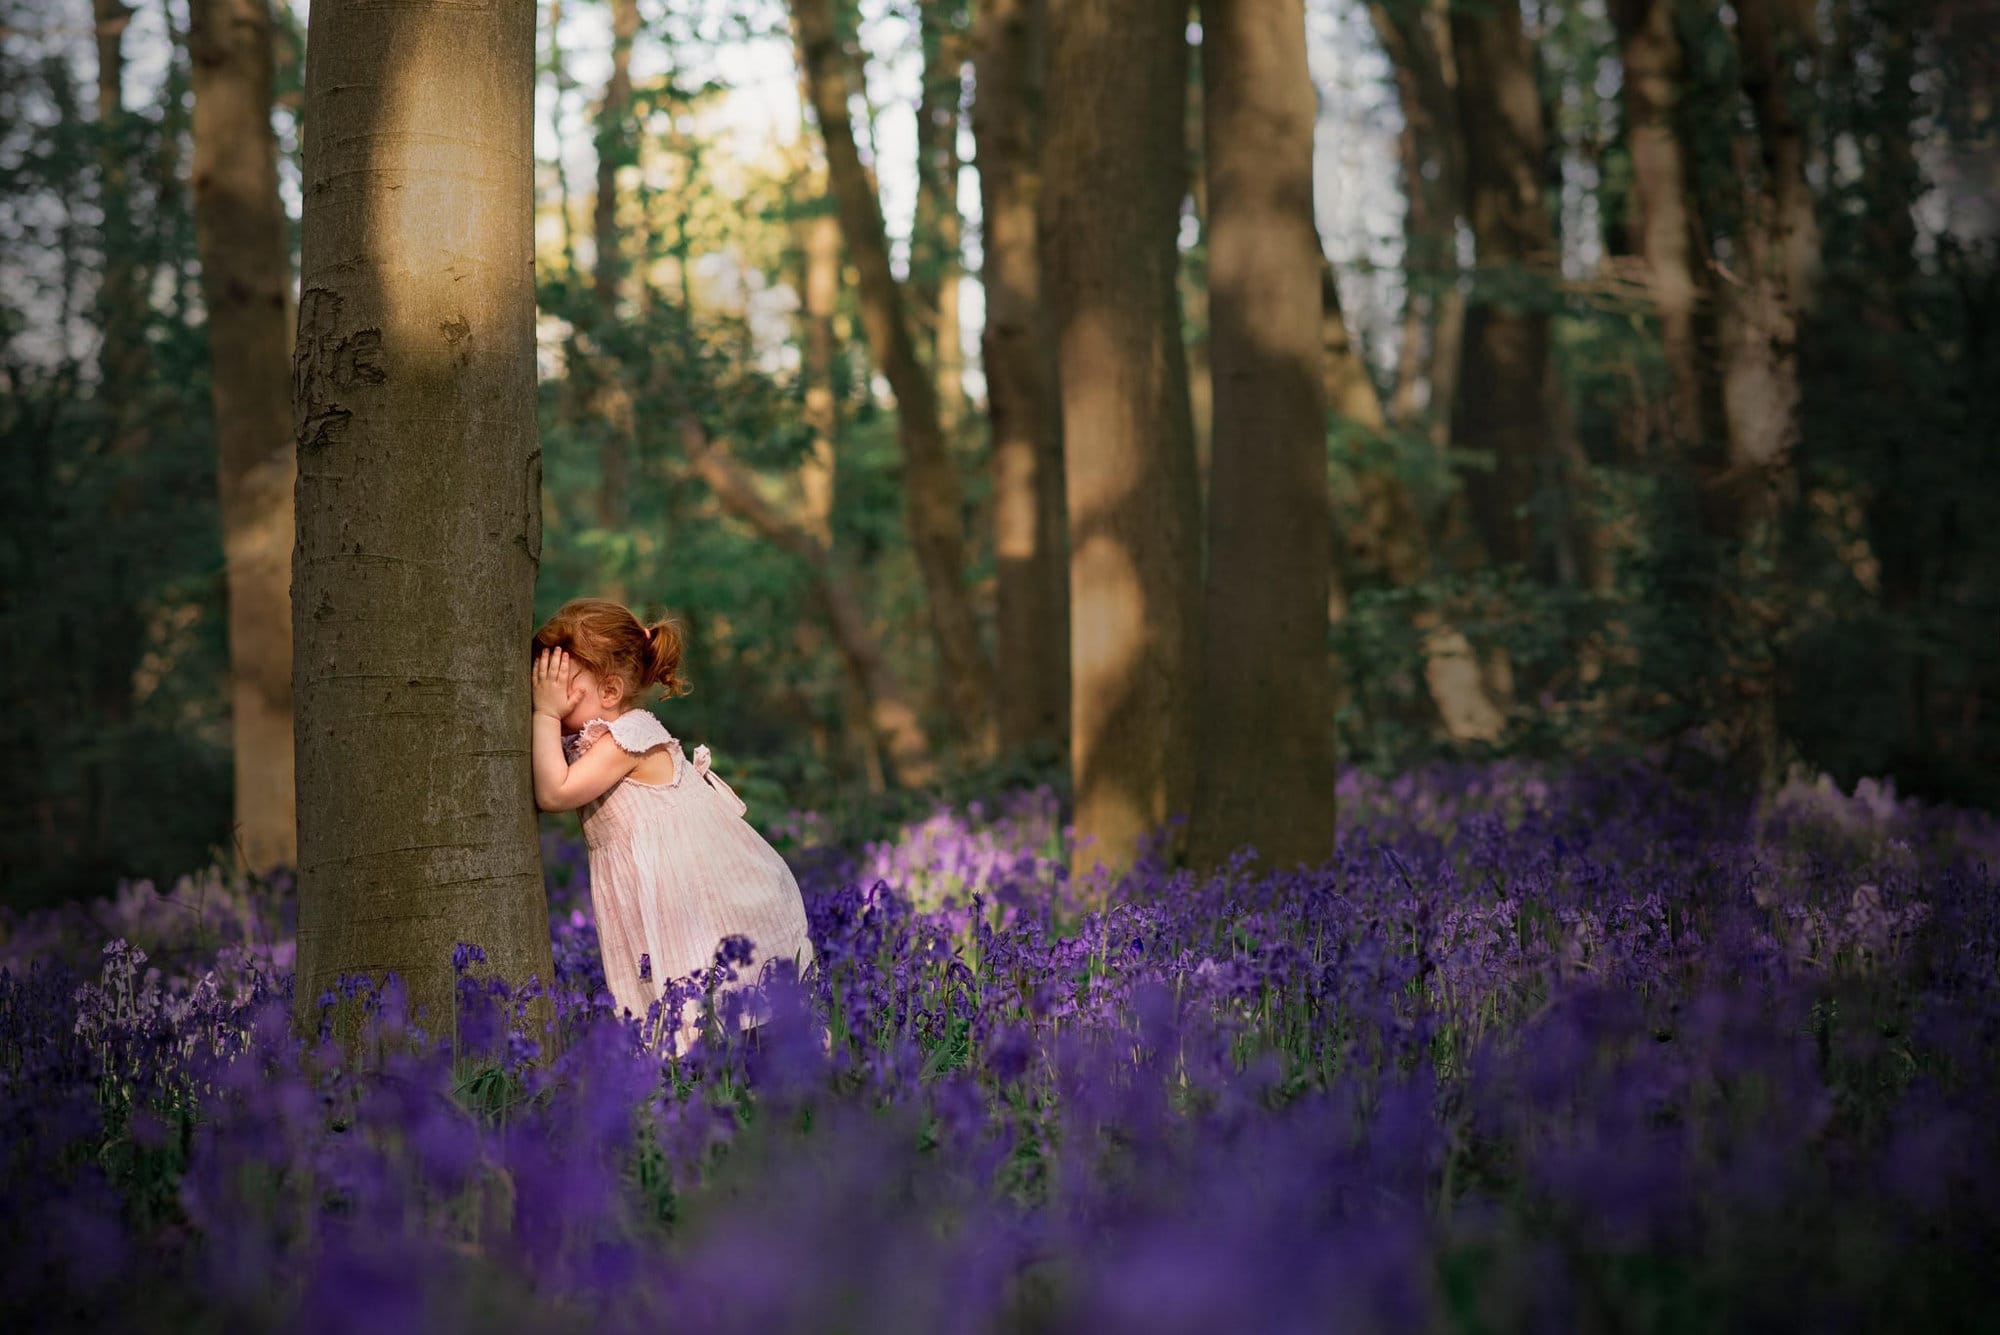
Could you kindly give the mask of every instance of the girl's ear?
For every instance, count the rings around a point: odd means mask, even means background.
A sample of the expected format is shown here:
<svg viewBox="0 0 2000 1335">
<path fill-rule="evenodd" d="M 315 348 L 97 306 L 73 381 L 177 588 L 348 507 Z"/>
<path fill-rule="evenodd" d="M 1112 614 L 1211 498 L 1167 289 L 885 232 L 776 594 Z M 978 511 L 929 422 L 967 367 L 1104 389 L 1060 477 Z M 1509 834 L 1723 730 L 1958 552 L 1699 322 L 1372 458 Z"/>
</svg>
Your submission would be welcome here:
<svg viewBox="0 0 2000 1335">
<path fill-rule="evenodd" d="M 600 678 L 599 690 L 603 703 L 607 706 L 615 705 L 621 701 L 624 693 L 621 679 L 615 676 Z"/>
</svg>

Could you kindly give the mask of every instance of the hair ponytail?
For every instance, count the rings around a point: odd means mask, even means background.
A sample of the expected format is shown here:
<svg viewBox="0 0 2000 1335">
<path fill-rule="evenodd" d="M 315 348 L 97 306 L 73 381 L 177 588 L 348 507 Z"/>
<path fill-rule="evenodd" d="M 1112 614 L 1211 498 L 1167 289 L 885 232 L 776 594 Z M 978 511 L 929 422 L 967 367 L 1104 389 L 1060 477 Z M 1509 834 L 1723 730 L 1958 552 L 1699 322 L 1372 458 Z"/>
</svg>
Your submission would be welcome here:
<svg viewBox="0 0 2000 1335">
<path fill-rule="evenodd" d="M 648 686 L 660 684 L 668 697 L 688 694 L 691 688 L 679 674 L 685 642 L 678 623 L 664 619 L 648 627 L 625 605 L 605 599 L 571 599 L 535 633 L 535 651 L 563 648 L 579 665 L 592 671 L 601 683 L 616 680 L 623 686 L 625 698 L 636 705 Z"/>
<path fill-rule="evenodd" d="M 662 685 L 666 697 L 686 695 L 691 689 L 679 672 L 684 646 L 683 637 L 678 624 L 670 619 L 664 619 L 646 627 L 647 653 L 643 661 L 646 683 Z"/>
</svg>

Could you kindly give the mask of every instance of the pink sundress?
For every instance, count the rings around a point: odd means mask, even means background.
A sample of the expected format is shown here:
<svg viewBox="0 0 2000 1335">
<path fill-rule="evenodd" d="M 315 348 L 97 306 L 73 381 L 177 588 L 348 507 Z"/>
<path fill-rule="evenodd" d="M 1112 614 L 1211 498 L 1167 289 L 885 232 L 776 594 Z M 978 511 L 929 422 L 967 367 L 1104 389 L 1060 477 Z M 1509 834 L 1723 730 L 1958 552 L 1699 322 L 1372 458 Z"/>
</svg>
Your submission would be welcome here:
<svg viewBox="0 0 2000 1335">
<path fill-rule="evenodd" d="M 593 906 L 608 987 L 616 1004 L 643 1019 L 667 982 L 710 966 L 722 937 L 739 934 L 750 939 L 754 953 L 748 966 L 739 965 L 733 991 L 754 982 L 768 960 L 790 959 L 802 974 L 813 957 L 800 890 L 786 862 L 744 818 L 745 804 L 710 770 L 708 747 L 698 746 L 690 763 L 678 742 L 651 711 L 641 707 L 609 720 L 595 719 L 563 740 L 571 764 L 607 734 L 623 750 L 639 756 L 664 747 L 674 756 L 673 775 L 665 783 L 649 784 L 628 776 L 582 808 Z M 691 1002 L 677 1019 L 685 1042 L 695 1011 Z M 641 956 L 650 956 L 650 980 L 640 980 Z"/>
</svg>

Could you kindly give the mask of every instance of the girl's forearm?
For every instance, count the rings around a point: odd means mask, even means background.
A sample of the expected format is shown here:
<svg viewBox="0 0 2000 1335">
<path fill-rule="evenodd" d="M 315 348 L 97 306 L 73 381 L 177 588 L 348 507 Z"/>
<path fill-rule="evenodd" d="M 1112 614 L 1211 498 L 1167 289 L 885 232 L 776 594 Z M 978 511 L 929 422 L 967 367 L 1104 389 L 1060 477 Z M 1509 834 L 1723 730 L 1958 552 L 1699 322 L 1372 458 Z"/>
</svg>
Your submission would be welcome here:
<svg viewBox="0 0 2000 1335">
<path fill-rule="evenodd" d="M 531 758 L 534 794 L 537 806 L 544 810 L 553 810 L 569 771 L 569 766 L 563 754 L 560 719 L 537 710 L 532 719 Z"/>
</svg>

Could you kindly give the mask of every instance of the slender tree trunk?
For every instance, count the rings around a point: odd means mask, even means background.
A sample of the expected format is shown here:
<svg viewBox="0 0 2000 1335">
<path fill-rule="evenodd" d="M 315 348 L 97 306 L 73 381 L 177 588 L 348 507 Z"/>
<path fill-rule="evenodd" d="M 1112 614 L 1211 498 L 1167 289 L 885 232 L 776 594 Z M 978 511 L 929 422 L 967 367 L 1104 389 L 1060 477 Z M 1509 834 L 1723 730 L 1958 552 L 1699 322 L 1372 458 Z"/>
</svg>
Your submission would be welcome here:
<svg viewBox="0 0 2000 1335">
<path fill-rule="evenodd" d="M 1197 759 L 1192 743 L 1200 532 L 1186 366 L 1182 348 L 1175 237 L 1185 184 L 1186 13 L 1181 7 L 1142 0 L 1061 0 L 1050 7 L 1048 93 L 1040 237 L 1059 364 L 1069 513 L 1076 872 L 1130 866 L 1142 841 L 1187 807 Z"/>
<path fill-rule="evenodd" d="M 811 215 L 800 227 L 803 263 L 804 351 L 804 420 L 813 436 L 799 473 L 804 511 L 801 521 L 822 545 L 832 547 L 831 521 L 836 489 L 835 442 L 838 430 L 838 405 L 833 382 L 835 348 L 834 318 L 838 297 L 841 255 L 838 219 L 829 211 Z"/>
<path fill-rule="evenodd" d="M 1316 98 L 1307 65 L 1303 0 L 1202 0 L 1205 164 L 1208 186 L 1211 355 L 1215 391 L 1200 753 L 1189 849 L 1197 865 L 1215 866 L 1246 844 L 1272 865 L 1319 864 L 1332 855 L 1336 806 L 1331 668 L 1326 645 L 1325 611 L 1330 557 L 1322 341 L 1326 305 L 1314 286 L 1326 272 L 1313 217 L 1312 166 Z"/>
<path fill-rule="evenodd" d="M 566 276 L 573 281 L 579 271 L 577 255 L 575 220 L 572 211 L 572 196 L 567 163 L 561 150 L 564 138 L 563 104 L 574 85 L 568 74 L 560 33 L 564 11 L 564 0 L 550 0 L 548 12 L 549 68 L 554 89 L 554 97 L 550 112 L 550 127 L 557 146 L 554 164 L 559 199 L 562 248 Z M 575 340 L 573 332 L 570 343 L 572 362 L 580 359 L 575 354 Z"/>
<path fill-rule="evenodd" d="M 235 822 L 245 864 L 256 871 L 296 861 L 290 579 L 296 473 L 288 367 L 293 331 L 290 267 L 271 118 L 274 73 L 269 0 L 191 0 L 189 42 L 193 71 L 193 204 L 212 366 L 212 394 L 219 451 L 218 477 L 227 573 Z"/>
<path fill-rule="evenodd" d="M 835 28 L 832 0 L 792 0 L 803 70 L 827 153 L 829 174 L 848 251 L 858 275 L 858 294 L 868 343 L 896 398 L 899 442 L 902 448 L 907 521 L 926 590 L 930 619 L 954 713 L 977 753 L 991 750 L 992 681 L 964 580 L 965 546 L 960 483 L 941 428 L 935 384 L 917 356 L 902 292 L 893 277 L 878 200 L 856 149 L 849 110 L 846 70 Z"/>
<path fill-rule="evenodd" d="M 125 65 L 123 39 L 134 10 L 122 0 L 93 0 L 97 59 L 98 153 L 104 258 L 98 302 L 103 341 L 99 359 L 100 391 L 111 411 L 114 452 L 128 457 L 136 452 L 142 435 L 140 391 L 147 377 L 150 360 L 144 337 L 149 296 L 141 283 L 140 245 L 132 214 L 129 175 L 127 117 L 121 92 Z"/>
<path fill-rule="evenodd" d="M 1403 119 L 1398 148 L 1405 196 L 1405 306 L 1401 329 L 1397 381 L 1388 416 L 1400 427 L 1410 428 L 1429 417 L 1435 442 L 1446 445 L 1462 323 L 1463 297 L 1459 292 L 1455 226 L 1462 209 L 1464 156 L 1458 130 L 1456 100 L 1457 74 L 1448 32 L 1445 0 L 1371 0 L 1368 10 L 1375 31 L 1390 62 Z"/>
<path fill-rule="evenodd" d="M 806 523 L 786 515 L 762 496 L 753 478 L 722 445 L 711 440 L 697 418 L 683 409 L 676 424 L 685 458 L 726 508 L 743 519 L 770 543 L 802 560 L 849 674 L 860 687 L 876 742 L 887 755 L 897 784 L 922 787 L 936 780 L 936 767 L 917 714 L 883 655 L 853 581 Z"/>
<path fill-rule="evenodd" d="M 950 183 L 937 224 L 942 269 L 937 304 L 934 363 L 940 408 L 940 425 L 948 440 L 957 437 L 964 414 L 965 404 L 961 296 L 964 270 L 962 259 L 962 220 L 956 197 L 961 164 L 957 146 L 957 118 L 955 114 L 949 132 L 945 179 Z"/>
<path fill-rule="evenodd" d="M 109 511 L 114 520 L 129 522 L 143 497 L 140 470 L 147 441 L 147 401 L 153 369 L 145 337 L 150 315 L 149 266 L 142 264 L 142 242 L 133 219 L 131 173 L 135 144 L 123 100 L 124 36 L 133 11 L 120 0 L 94 0 L 96 71 L 98 237 L 102 256 L 94 315 L 101 336 L 94 395 L 100 407 L 107 456 L 102 465 L 112 480 Z M 104 581 L 113 601 L 97 624 L 98 648 L 89 655 L 89 704 L 100 726 L 117 728 L 131 718 L 134 703 L 132 683 L 145 633 L 143 612 L 137 600 L 138 575 L 131 567 L 144 562 L 134 543 L 116 548 Z M 89 824 L 85 838 L 96 847 L 111 846 L 120 813 L 112 796 L 115 784 L 108 755 L 86 759 Z"/>
<path fill-rule="evenodd" d="M 1340 301 L 1337 275 L 1331 263 L 1315 249 L 1319 295 L 1316 310 L 1319 324 L 1320 372 L 1324 405 L 1336 419 L 1373 432 L 1381 432 L 1388 425 L 1377 387 L 1347 329 Z M 1213 304 L 1215 286 L 1213 246 L 1211 242 L 1210 286 Z M 1210 169 L 1211 195 L 1219 174 Z"/>
<path fill-rule="evenodd" d="M 1935 157 L 1931 173 L 1945 220 L 1943 229 L 1969 248 L 2000 238 L 2000 193 L 1992 189 L 1993 164 L 2000 155 L 2000 11 L 1988 0 L 1929 0 L 1933 33 L 1927 45 L 1931 65 L 1947 67 L 1931 147 Z"/>
<path fill-rule="evenodd" d="M 1746 0 L 1737 6 L 1739 58 L 1743 89 L 1756 117 L 1754 142 L 1739 135 L 1734 143 L 1737 175 L 1745 184 L 1722 318 L 1723 399 L 1729 442 L 1728 474 L 1714 485 L 1723 529 L 1754 545 L 1775 537 L 1767 531 L 1792 488 L 1801 396 L 1797 358 L 1798 324 L 1811 298 L 1818 265 L 1818 239 L 1810 191 L 1804 175 L 1804 133 L 1791 106 L 1792 92 L 1786 70 L 1789 46 L 1803 35 L 1788 29 L 1773 0 Z"/>
<path fill-rule="evenodd" d="M 1336 568 L 1348 570 L 1377 569 L 1395 587 L 1406 587 L 1420 579 L 1427 563 L 1426 540 L 1421 519 L 1409 490 L 1386 461 L 1362 450 L 1354 462 L 1355 516 L 1335 548 Z M 1319 343 L 1323 402 L 1337 425 L 1364 438 L 1379 438 L 1388 426 L 1377 387 L 1349 337 L 1340 305 L 1337 280 L 1333 266 L 1320 257 Z M 1210 526 L 1212 542 L 1220 519 L 1211 515 Z"/>
<path fill-rule="evenodd" d="M 1814 198 L 1806 176 L 1807 148 L 1806 129 L 1794 103 L 1799 94 L 1789 70 L 1799 51 L 1817 40 L 1808 0 L 1748 0 L 1736 5 L 1740 78 L 1756 119 L 1761 174 L 1768 207 L 1764 225 L 1769 235 L 1770 257 L 1783 279 L 1786 299 L 1801 311 L 1812 307 L 1822 260 Z"/>
<path fill-rule="evenodd" d="M 593 293 L 597 306 L 597 343 L 601 349 L 617 323 L 620 289 L 627 269 L 618 222 L 618 171 L 634 156 L 635 140 L 631 123 L 632 86 L 630 64 L 633 44 L 641 22 L 636 0 L 612 0 L 612 67 L 599 109 L 595 143 L 597 154 L 596 194 L 593 219 L 595 242 Z M 600 474 L 597 509 L 599 525 L 612 532 L 622 530 L 629 519 L 630 451 L 635 428 L 633 403 L 621 377 L 614 373 L 597 376 L 593 405 L 604 426 L 599 434 Z"/>
<path fill-rule="evenodd" d="M 1697 252 L 1697 212 L 1689 192 L 1690 164 L 1681 138 L 1679 99 L 1686 80 L 1685 61 L 1674 20 L 1674 0 L 1613 0 L 1612 13 L 1617 26 L 1624 69 L 1623 98 L 1626 140 L 1632 163 L 1634 230 L 1661 334 L 1670 380 L 1669 437 L 1682 451 L 1706 439 L 1708 391 L 1702 365 L 1697 321 L 1704 297 Z"/>
<path fill-rule="evenodd" d="M 885 787 L 880 754 L 889 754 L 896 783 L 914 787 L 932 782 L 936 773 L 927 738 L 902 684 L 889 667 L 870 626 L 852 574 L 836 559 L 831 516 L 837 490 L 838 405 L 832 382 L 837 343 L 833 324 L 838 300 L 841 254 L 839 224 L 830 210 L 812 214 L 800 224 L 804 329 L 804 419 L 814 435 L 798 474 L 801 507 L 795 523 L 762 502 L 734 460 L 711 449 L 697 460 L 698 467 L 722 501 L 772 542 L 803 559 L 843 662 L 871 792 Z"/>
<path fill-rule="evenodd" d="M 299 474 L 295 593 L 299 871 L 297 1019 L 310 1029 L 320 996 L 343 973 L 399 973 L 434 1027 L 451 1015 L 454 943 L 482 945 L 493 973 L 517 983 L 554 977 L 529 766 L 528 656 L 541 537 L 534 336 L 532 131 L 536 11 L 526 3 L 471 10 L 447 0 L 409 0 L 390 8 L 355 0 L 321 0 L 311 9 L 304 141 L 302 286 L 293 383 Z"/>
<path fill-rule="evenodd" d="M 1454 431 L 1461 448 L 1491 455 L 1492 472 L 1470 474 L 1467 491 L 1489 555 L 1498 564 L 1523 564 L 1551 577 L 1570 570 L 1587 579 L 1588 547 L 1576 512 L 1581 502 L 1550 350 L 1549 290 L 1560 268 L 1554 224 L 1544 196 L 1547 132 L 1518 0 L 1500 0 L 1492 5 L 1452 7 L 1449 24 L 1458 80 L 1459 123 L 1465 147 L 1468 213 L 1477 249 L 1478 275 L 1465 323 Z"/>
<path fill-rule="evenodd" d="M 1185 115 L 1187 193 L 1186 200 L 1194 231 L 1194 243 L 1177 271 L 1185 334 L 1184 346 L 1194 435 L 1198 500 L 1205 497 L 1212 463 L 1212 432 L 1214 416 L 1214 391 L 1210 352 L 1212 321 L 1209 310 L 1207 178 L 1203 163 L 1204 90 L 1200 67 L 1203 48 L 1194 45 L 1190 51 Z"/>
<path fill-rule="evenodd" d="M 1720 320 L 1723 407 L 1728 443 L 1727 467 L 1707 484 L 1711 523 L 1731 540 L 1740 556 L 1735 585 L 1726 607 L 1747 650 L 1731 673 L 1736 694 L 1731 741 L 1737 764 L 1747 776 L 1767 784 L 1779 777 L 1780 749 L 1776 712 L 1778 638 L 1787 617 L 1778 528 L 1796 492 L 1801 403 L 1798 345 L 1801 318 L 1813 299 L 1819 265 L 1819 243 L 1812 196 L 1805 175 L 1805 133 L 1794 108 L 1789 63 L 1797 47 L 1809 40 L 1808 18 L 1790 0 L 1742 0 L 1735 6 L 1741 87 L 1756 119 L 1755 141 L 1739 135 L 1733 143 L 1735 172 L 1745 186 Z"/>
<path fill-rule="evenodd" d="M 947 438 L 955 434 L 963 407 L 962 371 L 963 353 L 959 329 L 958 290 L 962 225 L 957 201 L 960 161 L 957 147 L 965 47 L 959 30 L 963 7 L 945 0 L 922 0 L 918 7 L 924 70 L 917 105 L 917 195 L 911 242 L 910 287 L 937 384 L 940 421 Z"/>
<path fill-rule="evenodd" d="M 1044 309 L 1036 217 L 1041 181 L 1039 157 L 1044 15 L 1043 0 L 983 0 L 975 27 L 977 96 L 972 112 L 980 172 L 985 323 L 982 346 L 992 440 L 998 636 L 1010 668 L 999 679 L 998 702 L 1002 744 L 1014 750 L 1041 745 L 1060 754 L 1069 720 L 1068 576 L 1063 551 L 1064 504 L 1061 417 L 1049 326 Z"/>
</svg>

